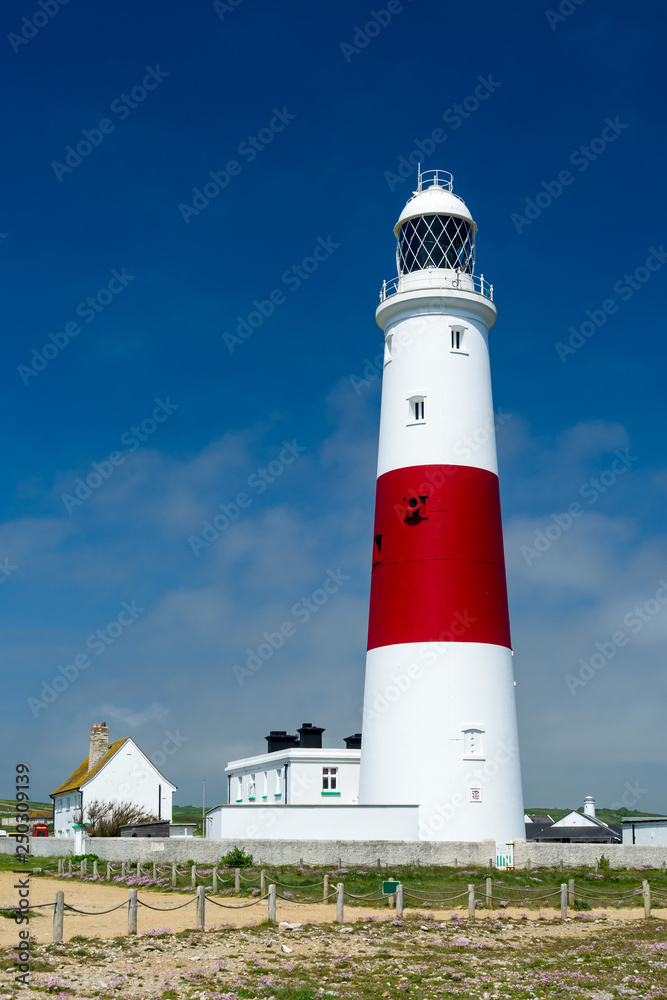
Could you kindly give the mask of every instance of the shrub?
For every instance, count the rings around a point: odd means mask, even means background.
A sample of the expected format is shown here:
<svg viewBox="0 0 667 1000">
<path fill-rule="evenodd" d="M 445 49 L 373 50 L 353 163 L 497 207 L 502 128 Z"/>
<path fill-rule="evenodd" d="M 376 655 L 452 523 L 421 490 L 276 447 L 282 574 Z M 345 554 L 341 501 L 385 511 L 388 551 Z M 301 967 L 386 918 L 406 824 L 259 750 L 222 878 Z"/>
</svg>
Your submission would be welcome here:
<svg viewBox="0 0 667 1000">
<path fill-rule="evenodd" d="M 610 866 L 610 859 L 603 854 L 599 857 L 598 864 L 600 869 L 608 869 Z"/>
<path fill-rule="evenodd" d="M 116 837 L 120 836 L 121 827 L 143 822 L 155 821 L 156 817 L 151 814 L 147 814 L 141 807 L 129 802 L 107 802 L 96 800 L 85 808 L 87 832 L 90 837 Z M 79 811 L 74 820 L 78 823 L 84 822 Z"/>
<path fill-rule="evenodd" d="M 241 867 L 248 867 L 252 865 L 253 859 L 252 855 L 236 847 L 221 858 L 220 863 L 221 866 L 232 868 Z"/>
</svg>

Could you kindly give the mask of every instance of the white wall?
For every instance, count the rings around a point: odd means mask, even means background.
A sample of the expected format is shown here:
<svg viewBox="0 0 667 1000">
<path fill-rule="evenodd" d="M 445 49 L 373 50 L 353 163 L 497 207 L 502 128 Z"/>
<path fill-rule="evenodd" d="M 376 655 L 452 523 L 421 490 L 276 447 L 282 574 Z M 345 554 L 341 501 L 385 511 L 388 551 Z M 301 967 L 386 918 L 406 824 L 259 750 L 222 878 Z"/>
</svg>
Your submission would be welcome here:
<svg viewBox="0 0 667 1000">
<path fill-rule="evenodd" d="M 636 845 L 651 845 L 656 846 L 667 845 L 667 820 L 657 821 L 649 823 L 634 823 L 634 841 Z M 623 844 L 633 845 L 633 832 L 631 823 L 623 823 Z"/>
<path fill-rule="evenodd" d="M 55 801 L 54 824 L 54 836 L 59 837 L 67 837 L 72 836 L 72 825 L 75 821 L 75 814 L 79 812 L 81 798 L 79 792 L 71 791 L 56 797 Z"/>
<path fill-rule="evenodd" d="M 283 840 L 412 841 L 418 838 L 418 807 L 401 805 L 393 806 L 355 806 L 340 805 L 335 808 L 327 808 L 318 803 L 314 806 L 306 805 L 268 806 L 258 809 L 246 809 L 231 805 L 220 805 L 207 816 L 207 837 L 228 839 Z"/>
<path fill-rule="evenodd" d="M 495 306 L 480 296 L 456 291 L 438 294 L 431 290 L 427 288 L 390 297 L 377 308 L 377 322 L 391 338 L 391 360 L 384 364 L 377 477 L 388 471 L 418 465 L 439 465 L 474 466 L 498 474 L 488 344 L 488 328 L 495 319 Z M 412 395 L 425 395 L 425 423 L 421 425 L 408 424 L 408 398 Z M 451 326 L 465 327 L 462 350 L 452 351 Z M 474 444 L 466 444 L 466 438 L 471 438 Z"/>
<path fill-rule="evenodd" d="M 488 643 L 436 642 L 397 644 L 370 650 L 367 656 L 363 727 L 364 739 L 360 781 L 360 803 L 418 803 L 420 807 L 420 837 L 424 840 L 459 841 L 492 838 L 501 845 L 525 834 L 511 650 Z M 482 730 L 482 755 L 475 759 L 465 757 L 464 728 L 478 725 Z M 471 787 L 481 788 L 481 801 L 471 801 Z"/>
</svg>

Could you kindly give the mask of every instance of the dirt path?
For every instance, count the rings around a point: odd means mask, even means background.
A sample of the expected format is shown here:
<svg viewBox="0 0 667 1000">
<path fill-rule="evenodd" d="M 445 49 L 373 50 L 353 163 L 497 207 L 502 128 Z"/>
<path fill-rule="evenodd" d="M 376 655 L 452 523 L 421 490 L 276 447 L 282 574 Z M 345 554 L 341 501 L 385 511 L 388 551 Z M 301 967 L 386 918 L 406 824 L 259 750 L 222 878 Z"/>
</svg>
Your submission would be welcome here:
<svg viewBox="0 0 667 1000">
<path fill-rule="evenodd" d="M 59 878 L 35 877 L 30 880 L 30 902 L 32 906 L 43 903 L 53 903 L 55 892 L 64 891 L 65 904 L 87 911 L 84 915 L 65 910 L 64 934 L 66 941 L 75 935 L 110 938 L 127 934 L 127 909 L 123 908 L 96 917 L 95 913 L 127 901 L 129 891 L 125 886 L 78 882 Z M 180 893 L 162 893 L 139 890 L 139 899 L 153 907 L 165 909 L 156 911 L 140 905 L 138 919 L 139 933 L 162 927 L 177 931 L 195 927 L 195 902 L 176 910 L 170 909 L 194 897 L 191 891 Z M 209 928 L 231 923 L 239 927 L 260 923 L 268 917 L 266 900 L 252 907 L 231 909 L 238 904 L 232 896 L 216 900 L 225 904 L 224 908 L 207 899 L 206 910 L 206 923 Z M 335 905 L 315 904 L 298 904 L 278 899 L 277 920 L 303 923 L 310 921 L 322 923 L 335 921 Z M 530 922 L 541 916 L 552 919 L 560 915 L 560 911 L 552 908 L 533 910 L 507 907 L 500 910 L 478 912 L 478 920 L 527 916 Z M 40 944 L 52 941 L 52 909 L 35 910 L 31 917 L 30 930 Z M 0 871 L 0 908 L 16 906 L 18 902 L 18 890 L 14 887 L 17 880 L 25 876 Z M 616 909 L 611 908 L 586 911 L 586 919 L 607 915 L 611 920 L 630 921 L 643 918 L 643 908 Z M 345 919 L 350 922 L 362 917 L 394 919 L 395 910 L 346 906 Z M 541 925 L 542 933 L 552 936 L 575 933 L 575 928 L 585 923 L 575 920 L 566 924 Z M 6 946 L 16 942 L 16 925 L 12 919 L 1 919 L 0 924 L 0 945 Z M 456 911 L 462 919 L 467 918 L 467 906 L 440 911 L 425 907 L 417 911 L 406 909 L 406 913 L 423 912 L 433 913 L 437 920 L 449 920 Z M 667 909 L 653 909 L 653 915 L 667 920 Z"/>
</svg>

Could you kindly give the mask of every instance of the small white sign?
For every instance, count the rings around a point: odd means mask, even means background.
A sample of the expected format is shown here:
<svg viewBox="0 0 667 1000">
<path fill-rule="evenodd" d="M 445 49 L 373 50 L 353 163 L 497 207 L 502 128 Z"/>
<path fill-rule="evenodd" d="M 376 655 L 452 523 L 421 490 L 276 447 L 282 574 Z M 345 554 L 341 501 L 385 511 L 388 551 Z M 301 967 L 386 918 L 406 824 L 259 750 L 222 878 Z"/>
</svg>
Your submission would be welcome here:
<svg viewBox="0 0 667 1000">
<path fill-rule="evenodd" d="M 482 802 L 482 789 L 479 787 L 470 787 L 470 802 Z"/>
</svg>

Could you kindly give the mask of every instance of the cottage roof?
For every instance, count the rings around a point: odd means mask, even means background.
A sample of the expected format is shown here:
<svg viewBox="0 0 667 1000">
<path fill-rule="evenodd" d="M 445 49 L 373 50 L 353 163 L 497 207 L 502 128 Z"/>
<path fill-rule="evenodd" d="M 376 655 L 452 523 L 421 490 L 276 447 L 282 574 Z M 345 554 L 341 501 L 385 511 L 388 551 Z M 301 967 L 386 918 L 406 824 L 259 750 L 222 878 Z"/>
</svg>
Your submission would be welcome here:
<svg viewBox="0 0 667 1000">
<path fill-rule="evenodd" d="M 51 797 L 69 791 L 74 791 L 78 790 L 96 775 L 104 766 L 121 748 L 130 738 L 123 738 L 110 744 L 107 752 L 98 762 L 91 771 L 88 771 L 88 764 L 89 758 L 87 757 L 75 771 L 70 775 L 68 779 L 51 793 Z"/>
</svg>

